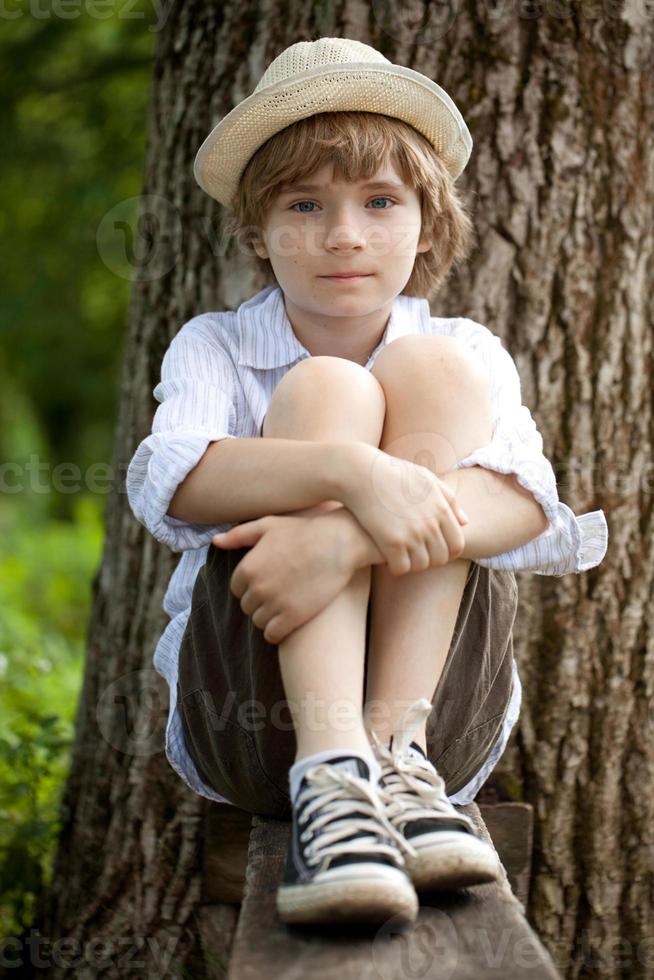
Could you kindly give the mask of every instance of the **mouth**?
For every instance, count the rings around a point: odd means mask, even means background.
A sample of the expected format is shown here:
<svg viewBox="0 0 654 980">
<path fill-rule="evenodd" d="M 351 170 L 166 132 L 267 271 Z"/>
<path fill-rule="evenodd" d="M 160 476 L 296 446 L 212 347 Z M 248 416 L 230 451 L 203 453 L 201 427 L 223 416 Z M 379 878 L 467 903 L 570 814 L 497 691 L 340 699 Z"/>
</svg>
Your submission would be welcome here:
<svg viewBox="0 0 654 980">
<path fill-rule="evenodd" d="M 346 274 L 337 274 L 329 276 L 320 276 L 320 278 L 337 281 L 357 281 L 371 276 L 374 274 L 355 274 L 350 273 Z"/>
</svg>

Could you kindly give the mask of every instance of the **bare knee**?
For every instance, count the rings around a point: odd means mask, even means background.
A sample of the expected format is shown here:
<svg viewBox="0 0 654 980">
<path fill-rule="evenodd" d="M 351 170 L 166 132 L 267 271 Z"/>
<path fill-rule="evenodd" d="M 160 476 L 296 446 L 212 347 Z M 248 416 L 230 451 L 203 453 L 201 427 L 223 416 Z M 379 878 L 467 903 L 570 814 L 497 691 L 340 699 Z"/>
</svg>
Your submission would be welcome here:
<svg viewBox="0 0 654 980">
<path fill-rule="evenodd" d="M 387 385 L 401 384 L 405 386 L 407 382 L 426 374 L 432 382 L 439 376 L 462 383 L 474 384 L 481 388 L 489 388 L 489 378 L 477 355 L 459 338 L 447 336 L 438 336 L 406 335 L 391 342 L 380 353 L 372 369 L 375 376 L 385 391 Z"/>
<path fill-rule="evenodd" d="M 486 444 L 492 436 L 493 412 L 491 380 L 481 359 L 458 338 L 407 335 L 392 342 L 381 352 L 373 369 L 384 391 L 387 408 L 386 421 L 381 448 L 386 450 L 393 445 L 393 453 L 413 458 L 416 452 L 429 446 L 432 454 L 434 471 L 439 474 L 475 449 Z"/>
<path fill-rule="evenodd" d="M 384 391 L 378 380 L 364 367 L 348 359 L 329 356 L 315 356 L 300 361 L 286 373 L 275 389 L 265 416 L 263 433 L 264 437 L 293 438 L 300 439 L 362 441 L 378 446 L 383 428 L 386 406 Z"/>
</svg>

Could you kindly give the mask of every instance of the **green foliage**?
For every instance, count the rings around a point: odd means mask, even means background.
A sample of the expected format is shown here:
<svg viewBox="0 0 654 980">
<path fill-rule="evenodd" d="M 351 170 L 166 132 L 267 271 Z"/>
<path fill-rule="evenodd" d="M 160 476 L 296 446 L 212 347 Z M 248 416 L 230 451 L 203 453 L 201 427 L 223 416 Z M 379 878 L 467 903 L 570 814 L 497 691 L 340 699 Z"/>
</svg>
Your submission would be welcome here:
<svg viewBox="0 0 654 980">
<path fill-rule="evenodd" d="M 84 661 L 84 644 L 90 608 L 90 582 L 101 558 L 103 532 L 103 501 L 99 498 L 76 496 L 73 522 L 35 521 L 27 509 L 0 499 L 0 531 L 4 546 L 0 561 L 0 754 L 0 879 L 4 884 L 0 903 L 0 926 L 3 935 L 18 935 L 29 925 L 38 891 L 49 879 L 56 837 L 60 828 L 60 797 L 67 772 Z"/>
<path fill-rule="evenodd" d="M 18 935 L 30 924 L 38 891 L 49 878 L 56 837 L 62 821 L 61 795 L 68 768 L 83 669 L 92 580 L 101 558 L 106 493 L 91 493 L 83 478 L 77 491 L 57 490 L 56 468 L 65 462 L 84 474 L 93 463 L 110 463 L 119 395 L 118 382 L 130 285 L 129 269 L 109 268 L 98 246 L 98 231 L 104 217 L 123 201 L 141 193 L 157 19 L 173 14 L 139 0 L 129 4 L 33 4 L 28 0 L 7 0 L 3 7 L 0 118 L 5 163 L 0 191 L 0 545 L 0 926 L 3 935 Z"/>
<path fill-rule="evenodd" d="M 0 190 L 0 318 L 4 359 L 0 366 L 0 383 L 10 376 L 15 390 L 28 393 L 43 435 L 49 465 L 72 461 L 83 470 L 97 461 L 109 462 L 117 412 L 118 384 L 130 287 L 130 269 L 109 268 L 97 243 L 102 220 L 120 203 L 141 193 L 157 20 L 156 8 L 140 0 L 101 7 L 79 2 L 34 5 L 28 0 L 7 0 L 2 26 L 3 57 L 0 61 L 0 119 L 5 163 Z M 63 493 L 49 502 L 56 516 L 71 517 L 71 497 Z"/>
</svg>

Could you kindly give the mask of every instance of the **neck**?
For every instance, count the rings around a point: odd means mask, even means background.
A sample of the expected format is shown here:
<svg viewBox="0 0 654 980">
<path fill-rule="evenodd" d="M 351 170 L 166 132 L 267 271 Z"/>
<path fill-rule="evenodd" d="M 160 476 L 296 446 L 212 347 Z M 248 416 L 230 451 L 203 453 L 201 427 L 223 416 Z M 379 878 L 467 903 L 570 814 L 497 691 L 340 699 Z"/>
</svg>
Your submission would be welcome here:
<svg viewBox="0 0 654 980">
<path fill-rule="evenodd" d="M 362 317 L 351 318 L 345 317 L 333 317 L 313 313 L 297 307 L 288 297 L 284 296 L 284 304 L 287 316 L 296 337 L 312 356 L 322 356 L 326 355 L 346 358 L 364 366 L 384 335 L 390 318 L 393 302 L 388 303 L 383 307 Z"/>
</svg>

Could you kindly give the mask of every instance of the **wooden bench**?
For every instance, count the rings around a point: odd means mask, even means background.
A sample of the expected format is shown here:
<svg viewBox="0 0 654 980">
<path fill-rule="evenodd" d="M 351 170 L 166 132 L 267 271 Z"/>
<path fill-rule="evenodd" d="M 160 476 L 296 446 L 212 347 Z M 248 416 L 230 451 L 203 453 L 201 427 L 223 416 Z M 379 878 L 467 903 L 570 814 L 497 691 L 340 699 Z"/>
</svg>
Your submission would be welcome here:
<svg viewBox="0 0 654 980">
<path fill-rule="evenodd" d="M 207 980 L 282 980 L 288 978 L 379 980 L 483 980 L 490 977 L 505 980 L 552 980 L 560 977 L 551 958 L 525 917 L 532 843 L 532 808 L 526 803 L 504 803 L 479 806 L 475 802 L 457 808 L 471 817 L 483 837 L 495 846 L 505 871 L 500 881 L 455 891 L 420 894 L 420 913 L 414 925 L 397 929 L 392 920 L 380 927 L 288 926 L 279 920 L 275 905 L 276 890 L 280 880 L 291 828 L 290 822 L 258 817 L 231 806 L 208 804 L 204 838 L 203 892 L 199 923 Z"/>
</svg>

